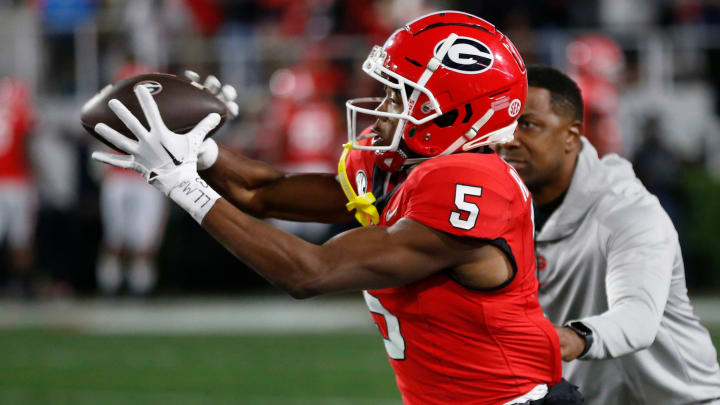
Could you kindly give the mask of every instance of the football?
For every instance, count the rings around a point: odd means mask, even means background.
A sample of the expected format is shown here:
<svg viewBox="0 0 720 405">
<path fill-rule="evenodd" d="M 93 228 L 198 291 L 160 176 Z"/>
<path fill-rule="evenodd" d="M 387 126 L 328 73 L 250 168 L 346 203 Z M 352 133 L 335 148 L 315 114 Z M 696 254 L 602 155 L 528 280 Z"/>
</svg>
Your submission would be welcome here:
<svg viewBox="0 0 720 405">
<path fill-rule="evenodd" d="M 142 124 L 146 128 L 150 128 L 134 92 L 135 87 L 139 85 L 146 86 L 152 94 L 167 128 L 176 133 L 181 134 L 189 132 L 193 127 L 210 113 L 218 113 L 221 117 L 220 124 L 207 135 L 210 136 L 224 124 L 228 117 L 228 110 L 224 102 L 199 83 L 190 80 L 184 77 L 161 73 L 151 73 L 135 76 L 107 86 L 89 100 L 83 107 L 81 111 L 81 121 L 84 128 L 94 137 L 113 149 L 118 150 L 95 132 L 94 128 L 97 123 L 104 123 L 124 135 L 133 140 L 137 139 L 108 106 L 108 102 L 112 99 L 117 99 L 125 105 Z"/>
</svg>

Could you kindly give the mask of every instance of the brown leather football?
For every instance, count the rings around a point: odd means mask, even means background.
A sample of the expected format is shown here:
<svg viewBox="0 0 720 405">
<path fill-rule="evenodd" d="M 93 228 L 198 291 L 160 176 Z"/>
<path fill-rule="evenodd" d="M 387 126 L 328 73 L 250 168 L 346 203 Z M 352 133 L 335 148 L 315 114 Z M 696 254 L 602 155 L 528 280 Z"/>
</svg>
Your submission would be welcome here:
<svg viewBox="0 0 720 405">
<path fill-rule="evenodd" d="M 89 100 L 83 107 L 81 113 L 81 121 L 84 128 L 94 137 L 115 150 L 119 150 L 106 141 L 94 131 L 95 124 L 104 123 L 131 139 L 137 139 L 108 106 L 108 102 L 112 99 L 117 99 L 125 105 L 142 124 L 146 128 L 150 128 L 134 92 L 134 88 L 138 85 L 144 85 L 149 89 L 157 105 L 164 122 L 168 129 L 179 134 L 187 133 L 198 123 L 209 114 L 215 112 L 221 116 L 220 124 L 207 135 L 210 136 L 224 124 L 228 116 L 228 111 L 226 105 L 214 95 L 200 84 L 185 78 L 169 74 L 159 73 L 152 73 L 135 76 L 107 86 Z"/>
</svg>

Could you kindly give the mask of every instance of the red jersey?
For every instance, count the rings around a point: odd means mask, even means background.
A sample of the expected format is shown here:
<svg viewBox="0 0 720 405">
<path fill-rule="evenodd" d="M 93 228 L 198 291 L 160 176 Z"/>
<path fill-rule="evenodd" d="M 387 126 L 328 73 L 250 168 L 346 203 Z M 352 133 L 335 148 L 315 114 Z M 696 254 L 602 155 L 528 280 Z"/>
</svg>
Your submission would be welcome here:
<svg viewBox="0 0 720 405">
<path fill-rule="evenodd" d="M 27 159 L 26 140 L 34 124 L 34 114 L 28 87 L 23 82 L 5 77 L 0 83 L 0 179 L 25 180 L 30 176 Z"/>
<path fill-rule="evenodd" d="M 375 169 L 373 153 L 351 151 L 347 161 L 348 177 L 359 195 L 371 189 L 378 199 L 381 226 L 390 226 L 402 218 L 409 218 L 432 228 L 458 236 L 482 239 L 504 251 L 512 263 L 516 274 L 508 284 L 492 290 L 478 290 L 464 287 L 442 272 L 406 286 L 364 292 L 365 299 L 382 335 L 405 404 L 501 404 L 525 394 L 539 384 L 553 385 L 561 379 L 561 357 L 558 338 L 553 326 L 544 316 L 537 298 L 538 283 L 535 270 L 532 212 L 530 195 L 514 169 L 493 153 L 463 153 L 429 159 L 411 170 L 406 179 L 395 186 L 392 175 Z"/>
</svg>

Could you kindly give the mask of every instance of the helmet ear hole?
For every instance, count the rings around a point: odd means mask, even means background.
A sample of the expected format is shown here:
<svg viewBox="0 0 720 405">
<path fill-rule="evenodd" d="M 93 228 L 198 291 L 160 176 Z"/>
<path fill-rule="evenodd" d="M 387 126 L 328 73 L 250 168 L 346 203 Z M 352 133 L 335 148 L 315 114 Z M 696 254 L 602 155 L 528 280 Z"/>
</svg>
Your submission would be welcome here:
<svg viewBox="0 0 720 405">
<path fill-rule="evenodd" d="M 443 128 L 448 127 L 454 124 L 457 119 L 459 114 L 457 109 L 454 109 L 434 119 L 433 123 L 439 127 Z"/>
<path fill-rule="evenodd" d="M 465 104 L 465 116 L 462 121 L 462 123 L 466 123 L 469 121 L 473 114 L 472 108 L 470 104 Z"/>
</svg>

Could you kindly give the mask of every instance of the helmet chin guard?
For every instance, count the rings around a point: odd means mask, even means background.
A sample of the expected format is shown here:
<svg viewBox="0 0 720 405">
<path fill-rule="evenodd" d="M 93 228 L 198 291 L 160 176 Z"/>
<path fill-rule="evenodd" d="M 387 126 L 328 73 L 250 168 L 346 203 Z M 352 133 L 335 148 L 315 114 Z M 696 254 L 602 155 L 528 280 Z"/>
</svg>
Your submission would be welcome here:
<svg viewBox="0 0 720 405">
<path fill-rule="evenodd" d="M 435 156 L 445 155 L 494 143 L 511 141 L 517 123 L 516 119 L 525 103 L 527 88 L 526 69 L 519 54 L 511 42 L 490 23 L 469 14 L 451 11 L 443 11 L 420 17 L 391 35 L 382 47 L 375 46 L 363 64 L 363 71 L 384 85 L 398 92 L 402 100 L 402 112 L 394 113 L 380 110 L 384 98 L 374 97 L 351 99 L 346 102 L 348 129 L 348 142 L 353 149 L 375 151 L 381 158 L 393 160 L 387 168 L 395 168 L 399 159 L 406 165 Z M 358 114 L 378 118 L 388 118 L 398 120 L 395 130 L 386 146 L 361 141 L 373 134 L 360 135 L 365 128 L 358 128 Z M 401 140 L 407 152 L 418 156 L 408 159 L 401 147 Z"/>
<path fill-rule="evenodd" d="M 384 85 L 400 92 L 404 107 L 402 113 L 392 113 L 376 110 L 383 101 L 383 97 L 371 97 L 351 99 L 346 102 L 346 108 L 348 123 L 348 142 L 352 144 L 353 148 L 363 150 L 372 150 L 381 152 L 397 150 L 401 140 L 405 122 L 410 122 L 415 125 L 422 125 L 441 115 L 442 111 L 433 94 L 421 84 L 409 80 L 392 71 L 384 66 L 387 54 L 382 47 L 375 45 L 362 66 L 363 71 Z M 359 145 L 358 140 L 357 113 L 380 117 L 394 118 L 400 120 L 397 126 L 390 145 Z M 414 118 L 410 113 L 420 94 L 425 94 L 429 100 L 430 106 L 432 113 L 421 119 Z M 364 108 L 359 105 L 377 102 L 377 107 L 373 109 Z M 412 94 L 407 94 L 407 88 L 413 89 Z"/>
</svg>

